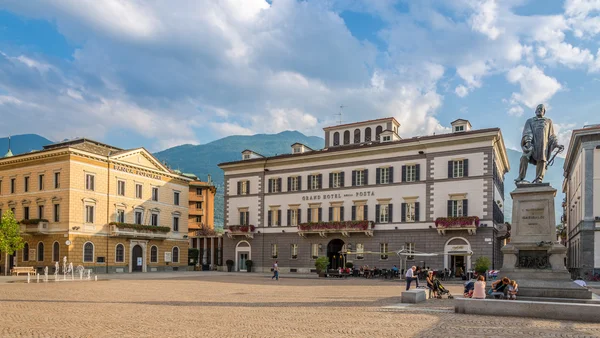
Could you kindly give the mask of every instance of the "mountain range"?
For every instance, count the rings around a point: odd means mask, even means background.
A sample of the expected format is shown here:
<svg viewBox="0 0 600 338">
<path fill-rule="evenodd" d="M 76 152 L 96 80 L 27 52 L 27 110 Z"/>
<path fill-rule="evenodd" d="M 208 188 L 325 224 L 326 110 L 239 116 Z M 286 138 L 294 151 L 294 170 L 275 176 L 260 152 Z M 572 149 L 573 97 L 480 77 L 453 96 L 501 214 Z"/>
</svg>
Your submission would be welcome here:
<svg viewBox="0 0 600 338">
<path fill-rule="evenodd" d="M 166 161 L 170 168 L 197 175 L 201 179 L 206 181 L 209 174 L 217 189 L 217 195 L 215 199 L 215 226 L 219 227 L 223 226 L 223 171 L 218 167 L 218 163 L 241 160 L 241 152 L 246 149 L 250 149 L 265 156 L 291 153 L 291 144 L 298 142 L 302 143 L 316 150 L 322 148 L 325 142 L 321 137 L 308 136 L 296 131 L 285 131 L 277 134 L 260 134 L 249 136 L 230 136 L 200 145 L 194 145 L 186 144 L 167 149 L 153 154 L 162 161 Z M 512 200 L 509 192 L 514 189 L 513 180 L 518 176 L 519 164 L 521 153 L 508 148 L 507 153 L 511 167 L 510 172 L 505 175 L 505 219 L 510 222 L 512 214 Z M 40 149 L 44 146 L 53 142 L 41 136 L 33 134 L 19 135 L 11 137 L 11 148 L 14 155 Z M 556 222 L 558 223 L 562 212 L 561 205 L 563 197 L 561 190 L 563 178 L 563 169 L 564 159 L 557 157 L 553 166 L 547 172 L 545 180 L 558 190 L 555 202 L 556 214 Z M 7 138 L 0 138 L 0 157 L 7 151 L 8 142 Z M 535 169 L 531 164 L 528 173 L 528 179 L 532 179 Z"/>
</svg>

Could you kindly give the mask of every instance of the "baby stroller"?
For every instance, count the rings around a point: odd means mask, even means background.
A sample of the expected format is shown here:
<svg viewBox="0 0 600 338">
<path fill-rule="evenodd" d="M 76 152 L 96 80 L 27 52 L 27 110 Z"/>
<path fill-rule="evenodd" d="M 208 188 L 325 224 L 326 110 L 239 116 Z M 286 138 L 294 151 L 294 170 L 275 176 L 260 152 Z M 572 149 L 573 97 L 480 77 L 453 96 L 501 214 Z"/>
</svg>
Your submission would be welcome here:
<svg viewBox="0 0 600 338">
<path fill-rule="evenodd" d="M 452 299 L 454 298 L 451 294 L 449 290 L 445 288 L 437 278 L 433 280 L 433 289 L 437 294 L 439 299 L 443 298 L 441 297 L 445 295 L 446 295 L 448 299 Z"/>
</svg>

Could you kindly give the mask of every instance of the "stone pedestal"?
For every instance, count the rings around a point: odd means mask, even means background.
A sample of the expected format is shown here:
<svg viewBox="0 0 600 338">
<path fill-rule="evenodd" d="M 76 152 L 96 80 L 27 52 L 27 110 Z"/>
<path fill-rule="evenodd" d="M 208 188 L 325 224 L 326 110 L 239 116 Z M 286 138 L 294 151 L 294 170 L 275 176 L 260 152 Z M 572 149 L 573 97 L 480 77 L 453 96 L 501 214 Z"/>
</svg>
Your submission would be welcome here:
<svg viewBox="0 0 600 338">
<path fill-rule="evenodd" d="M 543 295 L 562 295 L 562 298 L 592 298 L 591 292 L 572 282 L 565 266 L 565 260 L 567 248 L 556 240 L 556 229 L 554 201 L 557 191 L 547 183 L 541 184 L 528 184 L 518 185 L 516 190 L 510 193 L 513 199 L 513 216 L 510 242 L 501 249 L 504 257 L 501 276 L 516 280 L 519 285 L 519 295 L 534 297 L 546 297 Z"/>
</svg>

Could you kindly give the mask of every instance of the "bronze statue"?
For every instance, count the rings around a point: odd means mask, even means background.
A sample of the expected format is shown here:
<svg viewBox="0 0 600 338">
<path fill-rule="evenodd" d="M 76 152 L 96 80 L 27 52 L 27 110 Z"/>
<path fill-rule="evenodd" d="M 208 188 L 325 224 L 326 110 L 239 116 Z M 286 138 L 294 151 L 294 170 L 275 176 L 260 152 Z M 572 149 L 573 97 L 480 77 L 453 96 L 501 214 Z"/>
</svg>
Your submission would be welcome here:
<svg viewBox="0 0 600 338">
<path fill-rule="evenodd" d="M 525 180 L 529 163 L 536 165 L 536 179 L 531 183 L 542 183 L 547 167 L 553 164 L 554 158 L 556 155 L 564 150 L 564 146 L 558 144 L 557 136 L 554 132 L 552 120 L 544 116 L 546 111 L 544 104 L 539 104 L 536 109 L 536 116 L 531 118 L 526 121 L 522 134 L 521 145 L 523 152 L 520 162 L 519 176 L 515 181 L 516 184 L 530 183 Z M 558 152 L 551 154 L 555 148 Z"/>
</svg>

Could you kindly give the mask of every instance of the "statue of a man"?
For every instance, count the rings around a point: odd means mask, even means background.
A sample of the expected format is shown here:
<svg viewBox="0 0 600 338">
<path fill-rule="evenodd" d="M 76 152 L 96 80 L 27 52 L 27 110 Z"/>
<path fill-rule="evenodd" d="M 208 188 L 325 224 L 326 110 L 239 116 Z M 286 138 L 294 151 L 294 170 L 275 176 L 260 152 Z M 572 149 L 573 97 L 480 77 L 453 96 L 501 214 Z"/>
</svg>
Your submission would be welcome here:
<svg viewBox="0 0 600 338">
<path fill-rule="evenodd" d="M 559 144 L 553 128 L 553 123 L 551 119 L 544 117 L 546 110 L 544 104 L 539 104 L 536 109 L 536 116 L 531 118 L 526 121 L 522 134 L 521 145 L 523 152 L 520 162 L 519 176 L 515 181 L 517 184 L 522 183 L 530 183 L 524 180 L 526 175 L 529 163 L 536 165 L 536 179 L 531 183 L 541 183 L 544 177 L 548 161 L 552 158 L 552 151 L 557 148 L 561 151 L 565 148 Z"/>
</svg>

